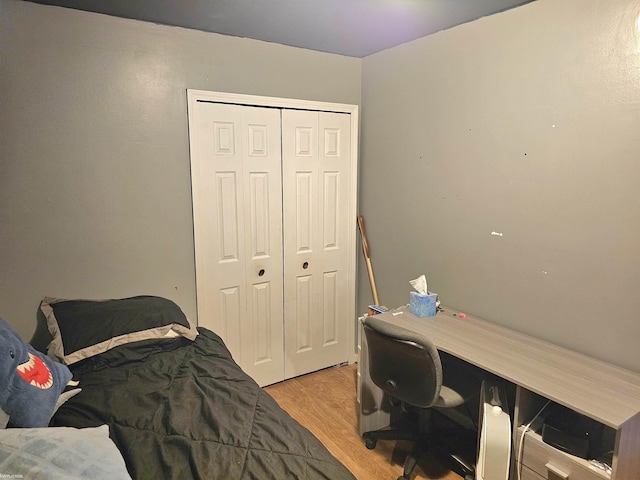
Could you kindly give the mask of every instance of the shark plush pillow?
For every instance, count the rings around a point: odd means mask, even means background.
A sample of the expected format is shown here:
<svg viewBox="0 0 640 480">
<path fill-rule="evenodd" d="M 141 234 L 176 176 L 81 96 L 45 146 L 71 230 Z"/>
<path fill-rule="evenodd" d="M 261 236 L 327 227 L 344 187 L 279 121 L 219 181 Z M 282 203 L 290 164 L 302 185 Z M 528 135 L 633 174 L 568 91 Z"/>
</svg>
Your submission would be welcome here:
<svg viewBox="0 0 640 480">
<path fill-rule="evenodd" d="M 54 361 L 25 342 L 4 320 L 0 318 L 0 408 L 5 415 L 0 415 L 5 418 L 5 422 L 0 422 L 0 427 L 6 426 L 6 416 L 13 427 L 47 427 L 59 397 L 73 376 L 67 366 Z"/>
</svg>

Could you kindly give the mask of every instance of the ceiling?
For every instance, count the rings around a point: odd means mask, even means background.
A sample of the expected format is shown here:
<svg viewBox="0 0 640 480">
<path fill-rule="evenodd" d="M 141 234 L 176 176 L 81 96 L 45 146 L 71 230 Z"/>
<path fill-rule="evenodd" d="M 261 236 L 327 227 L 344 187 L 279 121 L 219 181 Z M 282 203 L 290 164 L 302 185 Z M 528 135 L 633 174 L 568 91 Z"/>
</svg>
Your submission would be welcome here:
<svg viewBox="0 0 640 480">
<path fill-rule="evenodd" d="M 448 28 L 525 4 L 534 0 L 27 0 L 37 3 L 54 5 L 122 17 L 277 43 L 291 46 L 361 58 L 371 54 Z"/>
</svg>

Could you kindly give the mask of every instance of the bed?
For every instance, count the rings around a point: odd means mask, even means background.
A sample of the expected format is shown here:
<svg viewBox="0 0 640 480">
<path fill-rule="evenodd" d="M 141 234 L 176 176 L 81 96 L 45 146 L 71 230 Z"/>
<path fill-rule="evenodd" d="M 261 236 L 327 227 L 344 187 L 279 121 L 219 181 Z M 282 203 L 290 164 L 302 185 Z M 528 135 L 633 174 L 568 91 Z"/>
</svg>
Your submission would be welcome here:
<svg viewBox="0 0 640 480">
<path fill-rule="evenodd" d="M 354 480 L 353 476 L 311 433 L 292 418 L 236 364 L 221 338 L 215 333 L 204 328 L 194 328 L 175 304 L 167 299 L 146 296 L 103 301 L 44 299 L 40 307 L 38 326 L 31 343 L 69 368 L 80 390 L 56 409 L 46 430 L 58 427 L 86 430 L 108 427 L 109 436 L 121 455 L 129 475 L 135 479 L 317 479 Z"/>
</svg>

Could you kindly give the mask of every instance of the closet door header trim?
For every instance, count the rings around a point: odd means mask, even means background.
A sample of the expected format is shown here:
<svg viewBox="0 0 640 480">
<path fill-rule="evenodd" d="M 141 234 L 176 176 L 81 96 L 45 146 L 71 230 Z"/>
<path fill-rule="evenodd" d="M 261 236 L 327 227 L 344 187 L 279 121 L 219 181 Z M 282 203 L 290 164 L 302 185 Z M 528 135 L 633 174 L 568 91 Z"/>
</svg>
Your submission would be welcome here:
<svg viewBox="0 0 640 480">
<path fill-rule="evenodd" d="M 312 110 L 353 114 L 357 119 L 358 105 L 315 101 L 275 97 L 270 97 L 222 92 L 215 92 L 191 89 L 187 89 L 188 101 L 190 107 L 196 102 L 213 102 L 224 103 L 281 108 Z"/>
</svg>

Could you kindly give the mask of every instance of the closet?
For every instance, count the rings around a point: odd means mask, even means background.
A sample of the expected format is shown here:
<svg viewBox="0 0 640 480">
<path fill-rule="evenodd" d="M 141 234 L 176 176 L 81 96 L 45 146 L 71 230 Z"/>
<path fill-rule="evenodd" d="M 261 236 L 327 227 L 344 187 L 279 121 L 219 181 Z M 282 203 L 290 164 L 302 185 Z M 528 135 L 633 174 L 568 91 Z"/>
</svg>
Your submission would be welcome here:
<svg viewBox="0 0 640 480">
<path fill-rule="evenodd" d="M 352 360 L 354 356 L 357 144 L 357 106 L 189 90 L 188 97 L 198 323 L 220 335 L 241 367 L 262 386 Z"/>
</svg>

